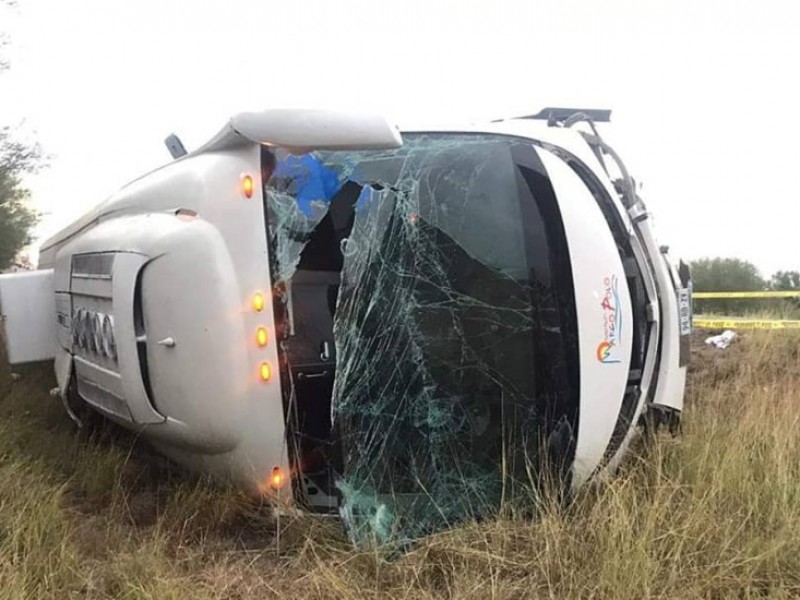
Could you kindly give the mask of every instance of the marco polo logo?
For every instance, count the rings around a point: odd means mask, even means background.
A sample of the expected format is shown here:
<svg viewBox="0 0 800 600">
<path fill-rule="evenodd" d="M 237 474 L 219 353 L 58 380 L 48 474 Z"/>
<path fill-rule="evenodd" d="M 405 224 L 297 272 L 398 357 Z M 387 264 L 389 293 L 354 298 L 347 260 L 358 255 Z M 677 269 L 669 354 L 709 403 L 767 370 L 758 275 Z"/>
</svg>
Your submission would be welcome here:
<svg viewBox="0 0 800 600">
<path fill-rule="evenodd" d="M 603 312 L 603 319 L 604 339 L 598 346 L 596 352 L 597 360 L 603 364 L 619 363 L 619 346 L 622 334 L 622 315 L 618 287 L 618 278 L 613 275 L 604 279 L 604 294 L 600 305 Z"/>
<path fill-rule="evenodd" d="M 104 356 L 111 359 L 116 360 L 117 356 L 113 316 L 84 308 L 80 308 L 74 313 L 72 321 L 72 331 L 73 345 L 88 353 Z"/>
</svg>

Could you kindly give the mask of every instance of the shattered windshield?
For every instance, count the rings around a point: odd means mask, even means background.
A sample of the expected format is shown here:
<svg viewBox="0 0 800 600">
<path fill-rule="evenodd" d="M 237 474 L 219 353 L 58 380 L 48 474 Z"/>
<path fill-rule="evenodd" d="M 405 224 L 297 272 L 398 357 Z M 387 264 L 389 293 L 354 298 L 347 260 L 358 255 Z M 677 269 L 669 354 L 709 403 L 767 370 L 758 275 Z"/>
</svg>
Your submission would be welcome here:
<svg viewBox="0 0 800 600">
<path fill-rule="evenodd" d="M 352 538 L 361 544 L 411 540 L 462 521 L 493 516 L 502 506 L 528 503 L 543 471 L 543 449 L 551 468 L 566 476 L 574 449 L 578 404 L 577 338 L 570 262 L 558 207 L 546 173 L 532 144 L 516 138 L 473 134 L 405 135 L 402 148 L 387 151 L 314 153 L 298 156 L 276 152 L 266 192 L 273 279 L 288 308 L 287 363 L 307 363 L 329 334 L 334 344 L 324 372 L 332 372 L 330 395 L 330 435 L 340 456 L 335 476 L 340 513 Z M 311 407 L 317 400 L 299 399 Z"/>
</svg>

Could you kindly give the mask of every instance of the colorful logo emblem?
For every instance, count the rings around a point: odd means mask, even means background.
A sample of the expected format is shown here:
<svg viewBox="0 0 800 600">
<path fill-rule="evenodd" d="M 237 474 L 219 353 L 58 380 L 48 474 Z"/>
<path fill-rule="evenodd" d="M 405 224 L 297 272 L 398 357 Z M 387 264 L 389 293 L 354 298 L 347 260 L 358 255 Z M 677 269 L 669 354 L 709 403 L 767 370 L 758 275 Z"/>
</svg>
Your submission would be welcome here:
<svg viewBox="0 0 800 600">
<path fill-rule="evenodd" d="M 603 314 L 604 340 L 597 346 L 596 355 L 599 362 L 608 364 L 621 362 L 618 357 L 618 349 L 622 339 L 622 314 L 618 288 L 618 278 L 614 275 L 604 278 L 604 285 L 605 291 L 601 303 Z"/>
</svg>

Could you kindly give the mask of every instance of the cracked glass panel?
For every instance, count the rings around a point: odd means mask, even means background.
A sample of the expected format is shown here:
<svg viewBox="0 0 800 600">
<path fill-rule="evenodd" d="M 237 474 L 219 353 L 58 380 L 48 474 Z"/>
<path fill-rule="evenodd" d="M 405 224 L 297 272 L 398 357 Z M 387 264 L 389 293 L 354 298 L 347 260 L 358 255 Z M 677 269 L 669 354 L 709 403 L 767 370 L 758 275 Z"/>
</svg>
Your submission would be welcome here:
<svg viewBox="0 0 800 600">
<path fill-rule="evenodd" d="M 299 466 L 305 472 L 326 467 L 350 538 L 361 544 L 404 543 L 466 520 L 488 518 L 506 506 L 529 506 L 545 467 L 567 477 L 577 431 L 578 391 L 577 338 L 570 262 L 555 196 L 532 143 L 510 137 L 471 134 L 405 135 L 403 148 L 389 151 L 314 153 L 298 157 L 278 155 L 267 198 L 278 280 L 303 285 L 304 295 L 290 293 L 290 319 L 295 324 L 285 346 L 291 378 L 297 386 Z M 311 377 L 320 382 L 309 392 Z"/>
<path fill-rule="evenodd" d="M 277 253 L 274 261 L 279 271 L 272 276 L 279 282 L 288 282 L 293 276 L 305 246 L 311 238 L 313 232 L 327 213 L 331 200 L 343 185 L 336 171 L 325 165 L 316 154 L 308 154 L 300 156 L 285 154 L 271 169 L 270 185 L 265 188 L 266 201 L 269 211 L 273 247 Z"/>
</svg>

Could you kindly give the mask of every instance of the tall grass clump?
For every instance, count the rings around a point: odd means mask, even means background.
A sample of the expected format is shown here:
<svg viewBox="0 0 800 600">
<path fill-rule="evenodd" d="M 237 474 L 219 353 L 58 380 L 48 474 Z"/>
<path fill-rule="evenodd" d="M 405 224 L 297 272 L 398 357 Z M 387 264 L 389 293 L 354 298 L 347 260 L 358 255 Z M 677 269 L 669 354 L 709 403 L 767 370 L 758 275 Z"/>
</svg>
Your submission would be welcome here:
<svg viewBox="0 0 800 600">
<path fill-rule="evenodd" d="M 240 537 L 267 548 L 273 532 L 271 520 L 266 522 L 258 505 L 238 491 L 192 477 L 153 453 L 134 436 L 107 424 L 93 422 L 78 430 L 49 391 L 55 384 L 51 365 L 36 365 L 10 370 L 0 344 L 0 599 L 41 598 L 221 598 L 227 596 L 216 592 L 219 581 L 210 586 L 198 584 L 210 559 L 239 553 Z"/>
<path fill-rule="evenodd" d="M 401 559 L 386 561 L 380 556 L 348 550 L 322 558 L 307 549 L 296 558 L 310 575 L 298 580 L 305 597 L 505 598 L 786 598 L 800 595 L 800 335 L 760 333 L 747 335 L 726 352 L 697 347 L 690 379 L 682 435 L 674 439 L 665 433 L 639 447 L 614 477 L 608 477 L 581 491 L 566 509 L 547 502 L 540 518 L 527 521 L 508 519 L 467 526 L 426 539 Z"/>
<path fill-rule="evenodd" d="M 614 598 L 788 598 L 800 596 L 800 336 L 783 332 L 745 334 L 725 352 L 697 345 L 694 353 L 681 436 L 674 438 L 665 432 L 637 445 L 618 473 L 583 489 L 565 505 L 547 497 L 538 499 L 540 514 L 535 518 L 503 517 L 489 522 L 471 523 L 418 541 L 406 553 L 353 548 L 334 520 L 302 515 L 273 520 L 268 510 L 237 492 L 188 476 L 122 433 L 76 433 L 45 390 L 53 384 L 48 371 L 28 370 L 14 383 L 0 365 L 0 598 L 405 598 L 409 599 Z"/>
</svg>

